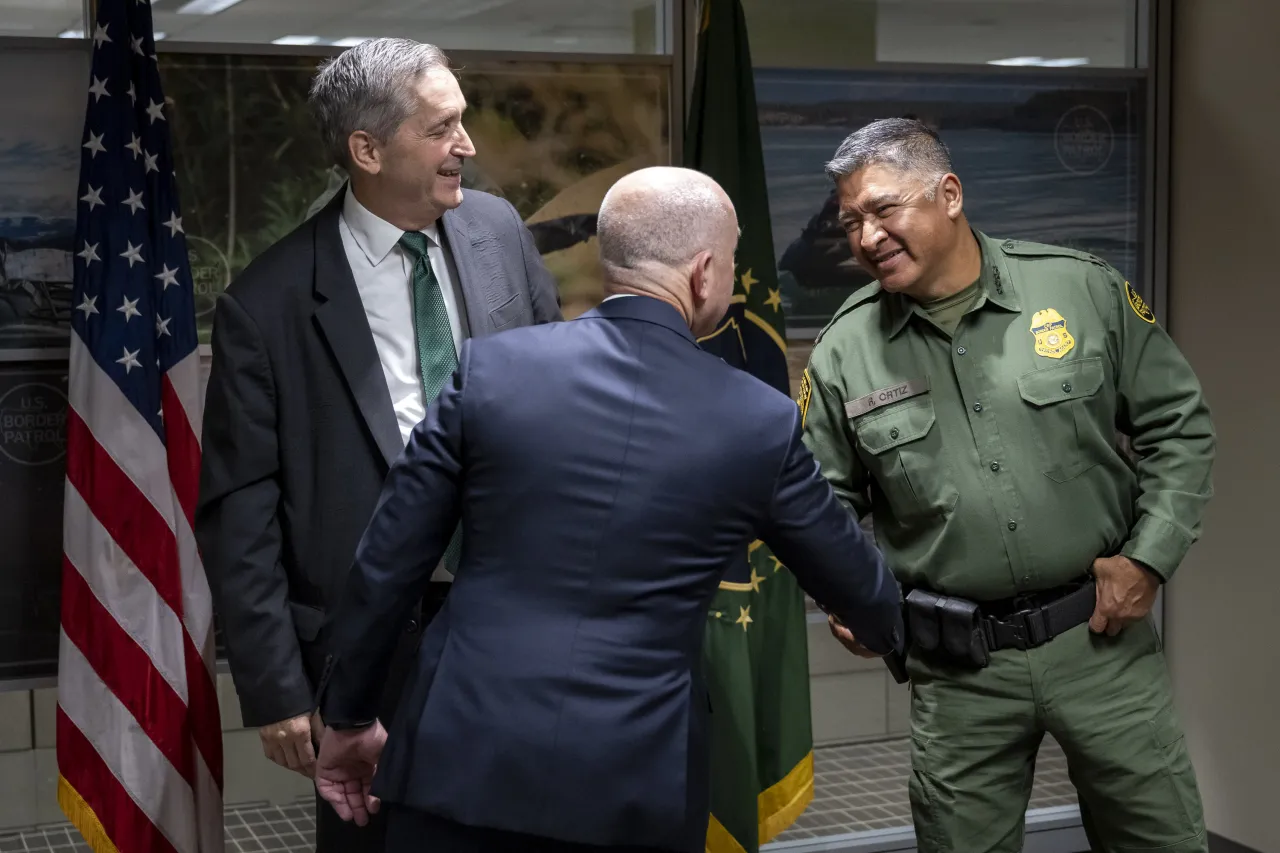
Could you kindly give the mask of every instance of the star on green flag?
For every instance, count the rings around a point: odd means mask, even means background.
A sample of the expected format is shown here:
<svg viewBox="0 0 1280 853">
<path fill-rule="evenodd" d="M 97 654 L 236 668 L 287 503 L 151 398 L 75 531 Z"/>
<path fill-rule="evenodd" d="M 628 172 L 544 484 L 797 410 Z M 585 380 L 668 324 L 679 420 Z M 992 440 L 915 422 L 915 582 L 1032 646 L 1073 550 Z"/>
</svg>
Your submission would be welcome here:
<svg viewBox="0 0 1280 853">
<path fill-rule="evenodd" d="M 813 798 L 813 757 L 804 594 L 793 577 L 761 542 L 755 542 L 723 583 L 712 605 L 704 643 L 705 667 L 711 700 L 711 816 L 706 853 L 753 853 L 795 821 Z M 697 66 L 689 125 L 685 142 L 685 165 L 713 177 L 733 199 L 742 232 L 737 254 L 734 302 L 718 329 L 700 342 L 703 348 L 789 394 L 784 316 L 775 263 L 753 77 L 744 16 L 739 0 L 702 0 Z"/>
</svg>

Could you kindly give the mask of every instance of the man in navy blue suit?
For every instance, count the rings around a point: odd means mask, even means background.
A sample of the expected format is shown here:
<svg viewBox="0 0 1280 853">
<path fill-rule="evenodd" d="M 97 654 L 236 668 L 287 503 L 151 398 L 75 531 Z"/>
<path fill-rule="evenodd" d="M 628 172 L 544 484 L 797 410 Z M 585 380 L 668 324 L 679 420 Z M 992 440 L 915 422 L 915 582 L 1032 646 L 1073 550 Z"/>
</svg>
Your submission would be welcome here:
<svg viewBox="0 0 1280 853">
<path fill-rule="evenodd" d="M 458 369 L 392 468 L 330 628 L 330 657 L 318 694 L 325 733 L 316 774 L 321 795 L 345 818 L 361 823 L 382 804 L 389 806 L 387 851 L 702 851 L 708 823 L 708 700 L 699 666 L 709 604 L 723 574 L 753 539 L 763 539 L 817 601 L 852 630 L 870 657 L 902 649 L 899 593 L 878 552 L 834 495 L 801 440 L 801 412 L 785 395 L 700 349 L 695 341 L 724 315 L 732 293 L 738 228 L 732 202 L 709 177 L 682 169 L 656 168 L 633 173 L 616 183 L 601 205 L 598 236 L 609 298 L 577 320 L 517 330 L 463 343 Z M 452 592 L 426 633 L 389 736 L 375 716 L 377 696 L 406 610 L 417 599 L 461 519 L 463 552 Z"/>
</svg>

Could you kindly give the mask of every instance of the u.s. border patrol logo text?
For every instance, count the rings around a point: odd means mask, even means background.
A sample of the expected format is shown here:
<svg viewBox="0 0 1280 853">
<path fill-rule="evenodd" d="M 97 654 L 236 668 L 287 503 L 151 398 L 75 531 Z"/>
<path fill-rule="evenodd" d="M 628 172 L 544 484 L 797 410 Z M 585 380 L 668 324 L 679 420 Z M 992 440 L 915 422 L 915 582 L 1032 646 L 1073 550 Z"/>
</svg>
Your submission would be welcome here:
<svg viewBox="0 0 1280 853">
<path fill-rule="evenodd" d="M 62 391 L 54 385 L 42 382 L 31 382 L 17 385 L 0 395 L 0 455 L 21 466 L 39 466 L 56 462 L 64 457 L 66 445 L 67 400 Z"/>
<path fill-rule="evenodd" d="M 1069 171 L 1078 175 L 1093 175 L 1102 170 L 1110 160 L 1115 148 L 1115 133 L 1106 115 L 1100 110 L 1090 105 L 1081 104 L 1068 109 L 1061 117 L 1055 129 L 1054 138 L 1055 151 L 1061 164 Z"/>
<path fill-rule="evenodd" d="M 1138 317 L 1148 323 L 1155 324 L 1155 316 L 1149 307 L 1127 280 L 1125 284 L 1126 297 L 1131 307 Z"/>
<path fill-rule="evenodd" d="M 1075 341 L 1066 326 L 1065 319 L 1053 308 L 1036 311 L 1033 316 L 1030 330 L 1034 336 L 1036 353 L 1042 357 L 1060 359 L 1074 347 Z"/>
<path fill-rule="evenodd" d="M 804 427 L 807 416 L 807 412 L 811 398 L 812 390 L 812 386 L 808 370 L 806 368 L 802 374 L 797 401 L 799 407 L 802 420 L 802 428 Z"/>
</svg>

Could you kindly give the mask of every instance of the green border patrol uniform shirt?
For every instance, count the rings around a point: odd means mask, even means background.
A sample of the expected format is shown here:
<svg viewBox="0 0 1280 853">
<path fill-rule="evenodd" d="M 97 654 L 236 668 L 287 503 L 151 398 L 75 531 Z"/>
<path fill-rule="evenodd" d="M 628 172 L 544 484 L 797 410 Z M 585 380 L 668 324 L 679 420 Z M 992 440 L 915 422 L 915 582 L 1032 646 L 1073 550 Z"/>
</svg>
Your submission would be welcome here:
<svg viewBox="0 0 1280 853">
<path fill-rule="evenodd" d="M 860 517 L 871 512 L 878 541 L 901 583 L 984 602 L 1057 587 L 1085 577 L 1096 557 L 1124 554 L 1169 579 L 1200 532 L 1202 512 L 1211 493 L 1210 471 L 1216 442 L 1210 416 L 1194 372 L 1141 298 L 1116 270 L 1091 255 L 1064 248 L 1010 240 L 1001 242 L 976 232 L 984 260 L 976 294 L 958 324 L 938 325 L 925 307 L 873 284 L 852 295 L 818 337 L 800 388 L 806 442 L 838 494 Z M 1118 432 L 1131 437 L 1132 455 L 1120 448 Z"/>
</svg>

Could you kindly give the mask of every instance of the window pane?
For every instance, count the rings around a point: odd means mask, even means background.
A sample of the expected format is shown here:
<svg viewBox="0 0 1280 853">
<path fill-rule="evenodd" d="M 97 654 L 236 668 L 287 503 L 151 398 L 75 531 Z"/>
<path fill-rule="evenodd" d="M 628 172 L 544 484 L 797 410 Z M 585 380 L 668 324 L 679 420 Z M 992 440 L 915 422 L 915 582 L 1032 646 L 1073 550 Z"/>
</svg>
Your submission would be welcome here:
<svg viewBox="0 0 1280 853">
<path fill-rule="evenodd" d="M 81 0 L 0 0 L 0 37 L 39 37 L 62 36 L 67 38 L 84 37 L 83 8 Z"/>
<path fill-rule="evenodd" d="M 881 63 L 983 64 L 996 63 L 1049 66 L 1134 67 L 1137 53 L 1139 1 L 1135 0 L 809 0 L 783 4 L 772 0 L 743 0 L 750 34 L 753 59 L 757 67 L 852 68 Z"/>
<path fill-rule="evenodd" d="M 668 0 L 462 0 L 379 0 L 357 3 L 346 0 L 167 0 L 154 8 L 156 30 L 164 32 L 168 40 L 213 43 L 273 43 L 311 45 L 347 45 L 368 37 L 401 36 L 434 43 L 448 50 L 510 50 L 540 52 L 607 53 L 669 53 Z"/>
<path fill-rule="evenodd" d="M 936 128 L 949 147 L 965 192 L 965 210 L 973 226 L 995 236 L 1056 244 L 1092 252 L 1115 266 L 1137 285 L 1143 281 L 1140 217 L 1144 150 L 1145 82 L 1141 77 L 1018 72 L 953 74 L 757 69 L 756 77 L 774 241 L 789 328 L 799 333 L 823 326 L 848 295 L 871 279 L 855 265 L 843 231 L 837 224 L 834 188 L 822 169 L 847 133 L 876 119 L 891 116 L 916 116 Z"/>
<path fill-rule="evenodd" d="M 594 239 L 594 216 L 606 190 L 621 174 L 643 166 L 669 162 L 669 69 L 668 65 L 528 62 L 466 61 L 459 81 L 469 105 L 465 123 L 479 153 L 464 166 L 463 186 L 494 192 L 508 199 L 525 219 L 559 284 L 566 317 L 582 313 L 602 298 Z M 208 344 L 216 295 L 256 256 L 302 222 L 341 184 L 342 175 L 330 167 L 305 100 L 316 57 L 240 56 L 161 53 L 160 61 L 170 112 L 175 154 L 202 341 Z"/>
<path fill-rule="evenodd" d="M 0 363 L 0 499 L 5 509 L 0 515 L 0 541 L 5 549 L 3 582 L 0 586 L 0 680 L 45 676 L 55 672 L 58 651 L 62 541 L 63 496 L 66 480 L 67 369 L 64 363 Z"/>
</svg>

